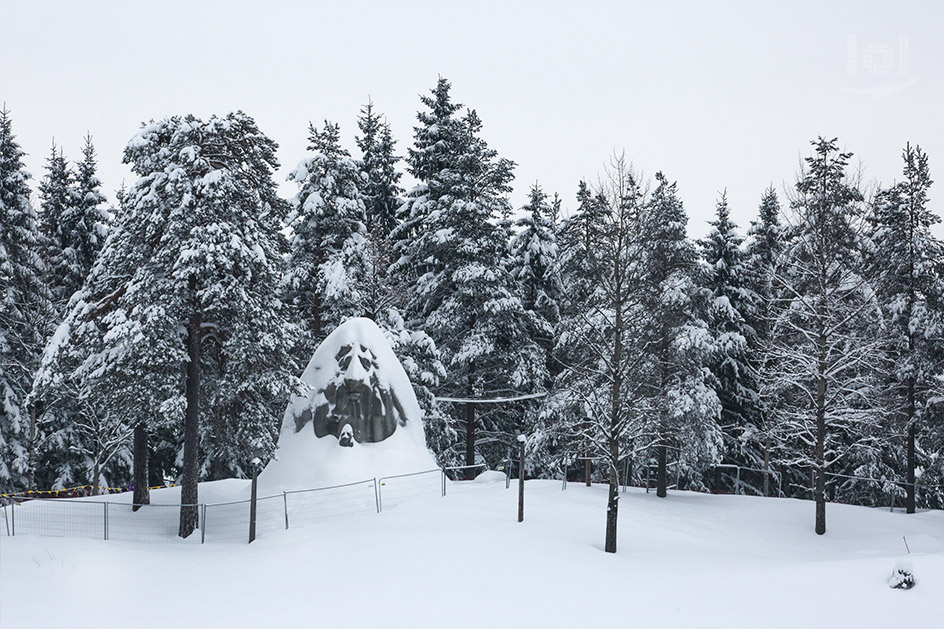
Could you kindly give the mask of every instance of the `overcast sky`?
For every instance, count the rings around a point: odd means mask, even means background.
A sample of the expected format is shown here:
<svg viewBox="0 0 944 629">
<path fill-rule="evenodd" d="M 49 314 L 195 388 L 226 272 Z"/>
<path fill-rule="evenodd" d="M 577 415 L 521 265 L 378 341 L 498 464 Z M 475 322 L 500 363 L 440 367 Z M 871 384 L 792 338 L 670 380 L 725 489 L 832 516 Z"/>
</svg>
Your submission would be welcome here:
<svg viewBox="0 0 944 629">
<path fill-rule="evenodd" d="M 454 99 L 477 110 L 484 123 L 483 136 L 501 155 L 518 163 L 513 203 L 521 206 L 533 181 L 561 194 L 566 209 L 573 209 L 578 179 L 594 180 L 613 151 L 622 151 L 646 175 L 661 170 L 678 184 L 695 238 L 704 233 L 719 191 L 726 187 L 734 218 L 744 228 L 755 215 L 758 200 L 766 186 L 790 187 L 811 140 L 820 135 L 835 137 L 862 162 L 866 178 L 889 182 L 901 174 L 901 149 L 908 140 L 927 151 L 938 187 L 944 186 L 944 3 L 934 2 L 577 2 L 474 1 L 456 2 L 355 1 L 337 2 L 45 2 L 0 0 L 0 98 L 12 112 L 14 129 L 35 179 L 41 178 L 53 136 L 72 160 L 78 158 L 84 134 L 90 132 L 99 155 L 101 179 L 110 198 L 123 180 L 132 184 L 132 175 L 121 163 L 122 148 L 144 120 L 175 114 L 207 115 L 241 109 L 253 116 L 263 131 L 281 145 L 279 182 L 304 155 L 309 120 L 340 122 L 344 143 L 353 151 L 358 109 L 370 97 L 392 125 L 402 155 L 410 143 L 419 99 L 441 75 L 452 81 Z"/>
</svg>

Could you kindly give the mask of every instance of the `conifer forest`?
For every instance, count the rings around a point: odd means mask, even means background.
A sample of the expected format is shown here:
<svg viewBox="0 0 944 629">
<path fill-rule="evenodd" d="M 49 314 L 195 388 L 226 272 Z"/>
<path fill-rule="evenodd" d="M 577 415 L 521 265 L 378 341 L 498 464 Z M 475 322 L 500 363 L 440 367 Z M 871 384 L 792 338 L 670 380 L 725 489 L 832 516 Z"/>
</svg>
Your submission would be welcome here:
<svg viewBox="0 0 944 629">
<path fill-rule="evenodd" d="M 172 115 L 130 129 L 124 155 L 100 155 L 89 136 L 77 156 L 52 146 L 41 174 L 27 174 L 21 146 L 15 130 L 18 117 L 31 115 L 7 103 L 0 119 L 0 493 L 90 486 L 90 492 L 133 486 L 136 504 L 147 503 L 149 485 L 182 484 L 182 503 L 195 504 L 198 481 L 251 477 L 252 467 L 273 457 L 286 403 L 319 342 L 350 317 L 369 317 L 382 329 L 407 372 L 423 410 L 428 445 L 441 465 L 504 465 L 517 454 L 517 435 L 525 435 L 529 478 L 583 477 L 587 460 L 594 481 L 610 484 L 607 524 L 615 529 L 620 484 L 651 483 L 660 497 L 672 486 L 698 491 L 796 497 L 815 502 L 815 532 L 826 532 L 826 503 L 897 504 L 909 510 L 944 507 L 944 255 L 929 158 L 916 138 L 900 149 L 900 175 L 892 181 L 866 182 L 841 137 L 806 137 L 796 148 L 804 158 L 798 173 L 769 173 L 785 185 L 756 190 L 756 217 L 746 225 L 734 224 L 725 192 L 719 193 L 707 235 L 694 238 L 680 195 L 686 183 L 619 150 L 600 157 L 600 177 L 554 191 L 534 182 L 523 207 L 509 201 L 517 164 L 494 149 L 474 105 L 455 102 L 448 79 L 440 78 L 419 98 L 413 130 L 393 130 L 376 103 L 366 101 L 352 130 L 330 121 L 311 121 L 307 149 L 288 176 L 297 193 L 290 199 L 278 192 L 276 142 L 243 110 L 210 116 Z M 98 179 L 99 161 L 121 159 L 135 175 L 126 185 Z"/>
</svg>

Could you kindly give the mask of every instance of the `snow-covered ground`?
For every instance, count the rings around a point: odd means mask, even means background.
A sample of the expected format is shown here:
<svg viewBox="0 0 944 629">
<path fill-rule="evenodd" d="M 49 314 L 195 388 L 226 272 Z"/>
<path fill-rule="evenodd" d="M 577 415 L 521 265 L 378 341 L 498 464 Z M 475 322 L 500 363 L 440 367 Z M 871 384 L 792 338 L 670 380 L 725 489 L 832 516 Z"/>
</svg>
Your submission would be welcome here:
<svg viewBox="0 0 944 629">
<path fill-rule="evenodd" d="M 405 501 L 379 514 L 268 534 L 252 544 L 145 543 L 23 536 L 0 538 L 0 625 L 3 629 L 147 627 L 242 628 L 278 627 L 375 628 L 591 627 L 604 622 L 627 627 L 837 627 L 936 627 L 944 616 L 944 511 L 907 515 L 886 510 L 829 504 L 827 535 L 814 535 L 812 502 L 676 492 L 663 499 L 632 489 L 621 500 L 619 553 L 603 553 L 605 487 L 572 485 L 564 492 L 555 481 L 528 481 L 525 523 L 516 523 L 516 492 L 499 482 L 487 491 Z M 906 555 L 902 536 L 908 537 L 917 585 L 911 591 L 891 590 L 885 583 L 897 560 Z M 201 494 L 245 491 L 231 480 L 223 488 L 201 487 Z"/>
</svg>

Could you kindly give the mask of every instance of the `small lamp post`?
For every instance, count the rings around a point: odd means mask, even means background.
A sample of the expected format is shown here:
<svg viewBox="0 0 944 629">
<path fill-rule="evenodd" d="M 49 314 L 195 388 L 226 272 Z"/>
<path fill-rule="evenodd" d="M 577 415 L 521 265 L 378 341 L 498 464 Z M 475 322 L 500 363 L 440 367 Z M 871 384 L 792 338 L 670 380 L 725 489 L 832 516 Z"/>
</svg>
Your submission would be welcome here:
<svg viewBox="0 0 944 629">
<path fill-rule="evenodd" d="M 526 438 L 524 434 L 520 434 L 516 437 L 519 444 L 519 481 L 518 504 L 518 522 L 524 522 L 524 480 L 525 458 L 525 448 Z"/>
</svg>

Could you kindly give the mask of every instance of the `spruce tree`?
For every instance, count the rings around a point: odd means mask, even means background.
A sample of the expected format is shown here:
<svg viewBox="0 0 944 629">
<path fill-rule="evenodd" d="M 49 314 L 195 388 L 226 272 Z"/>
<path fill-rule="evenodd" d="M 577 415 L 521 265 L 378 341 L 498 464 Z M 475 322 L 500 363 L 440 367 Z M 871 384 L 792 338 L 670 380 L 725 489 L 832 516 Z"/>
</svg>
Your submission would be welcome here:
<svg viewBox="0 0 944 629">
<path fill-rule="evenodd" d="M 70 245 L 70 229 L 65 223 L 65 217 L 71 213 L 76 203 L 74 185 L 74 175 L 60 148 L 53 144 L 46 166 L 47 172 L 39 187 L 40 197 L 40 228 L 46 248 L 45 261 L 47 272 L 47 283 L 52 293 L 53 301 L 57 311 L 61 312 L 77 286 L 83 281 L 85 277 L 78 277 L 76 253 Z"/>
<path fill-rule="evenodd" d="M 95 175 L 95 156 L 91 140 L 87 136 L 82 159 L 74 173 L 60 150 L 54 145 L 47 161 L 47 173 L 40 186 L 41 204 L 40 225 L 44 236 L 47 284 L 52 292 L 54 309 L 47 335 L 51 344 L 59 342 L 52 331 L 65 315 L 70 298 L 81 288 L 103 243 L 108 215 L 100 207 L 105 199 L 99 190 L 100 183 Z M 38 442 L 36 455 L 41 473 L 39 481 L 45 486 L 58 487 L 83 483 L 90 483 L 96 494 L 99 486 L 108 484 L 101 474 L 110 460 L 122 451 L 124 433 L 113 426 L 90 405 L 79 403 L 76 388 L 63 385 L 57 392 L 55 404 L 37 404 Z M 33 397 L 39 400 L 43 395 L 38 388 Z"/>
<path fill-rule="evenodd" d="M 11 113 L 4 107 L 0 112 L 0 487 L 17 490 L 33 486 L 32 472 L 35 468 L 36 422 L 27 403 L 33 373 L 37 367 L 50 310 L 50 294 L 44 281 L 44 268 L 36 214 L 30 202 L 29 175 L 24 168 L 22 160 L 24 154 L 13 135 Z"/>
<path fill-rule="evenodd" d="M 701 282 L 703 288 L 708 291 L 708 324 L 716 346 L 709 362 L 721 408 L 720 421 L 725 437 L 724 463 L 756 468 L 762 464 L 762 442 L 759 438 L 759 399 L 756 375 L 749 361 L 750 346 L 756 334 L 748 322 L 756 306 L 756 295 L 748 288 L 747 273 L 741 248 L 742 241 L 730 216 L 726 195 L 722 194 L 716 206 L 716 217 L 706 238 L 700 242 L 703 267 Z M 739 491 L 730 475 L 726 475 L 729 489 Z"/>
<path fill-rule="evenodd" d="M 362 135 L 355 140 L 362 154 L 361 163 L 366 179 L 363 186 L 367 232 L 380 240 L 385 240 L 398 223 L 397 214 L 401 202 L 399 197 L 403 192 L 398 183 L 402 174 L 396 170 L 396 164 L 400 159 L 395 153 L 395 146 L 390 127 L 374 109 L 371 100 L 361 110 L 357 125 Z"/>
<path fill-rule="evenodd" d="M 335 327 L 348 318 L 366 314 L 367 306 L 359 289 L 363 284 L 365 269 L 363 254 L 366 245 L 365 206 L 361 191 L 362 181 L 359 166 L 340 145 L 339 127 L 326 121 L 321 132 L 310 124 L 309 149 L 314 155 L 302 160 L 288 178 L 298 184 L 299 190 L 289 222 L 292 232 L 286 275 L 284 281 L 286 300 L 296 312 L 302 335 L 295 353 L 302 363 L 308 360 L 316 347 Z"/>
<path fill-rule="evenodd" d="M 97 158 L 91 136 L 86 136 L 82 151 L 82 160 L 75 164 L 74 191 L 75 204 L 72 212 L 65 217 L 64 223 L 70 234 L 78 269 L 83 281 L 90 271 L 106 239 L 110 219 L 108 211 L 103 207 L 107 200 L 101 191 L 101 182 L 97 175 Z"/>
<path fill-rule="evenodd" d="M 876 194 L 870 213 L 870 274 L 888 322 L 885 332 L 892 366 L 889 373 L 892 396 L 890 404 L 896 430 L 905 434 L 904 462 L 907 513 L 914 513 L 916 508 L 916 471 L 919 457 L 927 462 L 930 452 L 922 452 L 917 439 L 933 414 L 932 404 L 939 388 L 938 379 L 944 359 L 944 346 L 940 340 L 944 331 L 944 285 L 939 272 L 944 261 L 944 246 L 931 229 L 942 220 L 928 206 L 928 191 L 932 183 L 926 154 L 919 148 L 907 144 L 903 152 L 904 168 L 902 181 Z"/>
<path fill-rule="evenodd" d="M 409 284 L 408 316 L 414 320 L 425 320 L 425 328 L 441 351 L 449 374 L 439 389 L 453 396 L 480 398 L 513 392 L 530 392 L 540 387 L 547 373 L 540 348 L 530 339 L 515 280 L 512 276 L 505 229 L 494 222 L 511 211 L 507 199 L 514 163 L 499 157 L 480 136 L 481 122 L 475 111 L 468 111 L 462 118 L 453 117 L 459 106 L 450 102 L 448 81 L 440 79 L 431 96 L 422 98 L 429 111 L 419 113 L 414 145 L 408 161 L 411 173 L 422 183 L 408 194 L 406 221 L 394 233 L 401 257 L 394 266 L 394 272 L 403 272 Z M 522 427 L 513 425 L 507 412 L 498 411 L 476 418 L 474 403 L 465 404 L 465 460 L 470 466 L 476 462 L 478 421 L 498 442 L 497 456 L 504 454 L 500 443 Z"/>
<path fill-rule="evenodd" d="M 82 396 L 92 400 L 109 421 L 131 426 L 146 418 L 148 429 L 156 432 L 169 425 L 183 433 L 180 535 L 186 538 L 197 526 L 198 481 L 201 473 L 200 436 L 211 459 L 222 458 L 224 468 L 249 476 L 253 458 L 266 459 L 272 454 L 294 365 L 288 352 L 290 328 L 277 292 L 284 245 L 279 231 L 286 213 L 271 176 L 277 165 L 274 143 L 260 132 L 251 118 L 239 111 L 221 118 L 171 117 L 144 125 L 126 148 L 125 159 L 140 178 L 127 192 L 117 223 L 82 292 L 74 300 L 57 349 L 65 377 L 77 383 Z"/>
<path fill-rule="evenodd" d="M 714 349 L 714 342 L 706 322 L 701 318 L 704 308 L 696 282 L 697 251 L 686 235 L 687 218 L 675 184 L 660 173 L 656 174 L 656 186 L 647 205 L 644 224 L 649 245 L 645 265 L 650 319 L 649 334 L 656 369 L 652 386 L 657 392 L 657 410 L 648 427 L 657 456 L 657 495 L 665 498 L 667 487 L 667 449 L 675 449 L 679 454 L 678 465 L 684 460 L 701 468 L 719 461 L 722 439 L 717 421 L 718 401 L 710 377 L 705 368 Z"/>
<path fill-rule="evenodd" d="M 512 274 L 519 284 L 519 292 L 523 307 L 531 319 L 532 337 L 545 351 L 549 356 L 560 315 L 561 286 L 557 268 L 558 254 L 554 224 L 551 215 L 553 210 L 540 186 L 536 184 L 531 189 L 529 202 L 520 209 L 524 215 L 515 222 L 519 230 L 511 240 Z"/>
<path fill-rule="evenodd" d="M 770 331 L 774 306 L 783 287 L 775 283 L 784 248 L 785 230 L 780 221 L 781 208 L 775 189 L 771 186 L 764 192 L 760 204 L 757 219 L 751 222 L 744 250 L 745 286 L 755 297 L 753 307 L 743 312 L 747 324 L 753 331 L 753 338 L 748 338 L 749 350 L 748 355 L 750 366 L 755 374 L 763 374 L 771 340 Z M 772 441 L 770 418 L 777 400 L 768 396 L 761 396 L 758 409 L 764 460 L 764 495 L 769 495 L 771 478 L 770 461 Z M 783 470 L 779 479 L 783 487 Z"/>
</svg>

